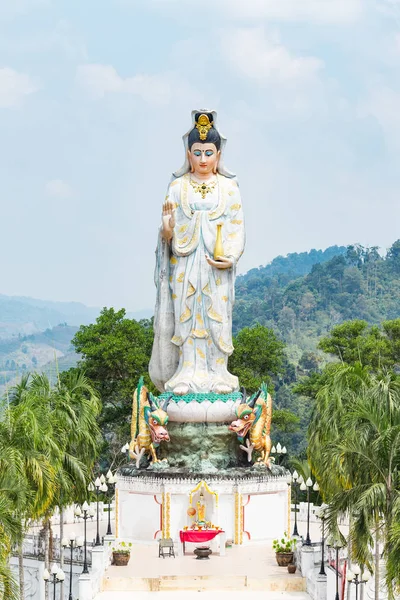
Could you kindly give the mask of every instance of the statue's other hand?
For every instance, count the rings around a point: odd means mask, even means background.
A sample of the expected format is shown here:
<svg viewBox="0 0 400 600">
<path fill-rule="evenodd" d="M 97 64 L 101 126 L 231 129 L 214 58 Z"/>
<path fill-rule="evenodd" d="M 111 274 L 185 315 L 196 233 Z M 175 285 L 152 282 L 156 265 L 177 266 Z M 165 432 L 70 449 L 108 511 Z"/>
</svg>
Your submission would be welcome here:
<svg viewBox="0 0 400 600">
<path fill-rule="evenodd" d="M 233 264 L 232 260 L 226 257 L 220 256 L 217 257 L 217 260 L 215 260 L 206 255 L 206 259 L 209 265 L 219 269 L 226 269 L 230 268 L 234 265 Z"/>
</svg>

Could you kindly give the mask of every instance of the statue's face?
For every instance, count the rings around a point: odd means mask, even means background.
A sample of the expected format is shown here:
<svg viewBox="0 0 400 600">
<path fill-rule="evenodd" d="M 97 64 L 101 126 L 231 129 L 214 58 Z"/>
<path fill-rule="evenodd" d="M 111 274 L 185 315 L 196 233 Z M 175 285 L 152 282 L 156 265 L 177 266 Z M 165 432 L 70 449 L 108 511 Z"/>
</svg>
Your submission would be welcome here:
<svg viewBox="0 0 400 600">
<path fill-rule="evenodd" d="M 200 176 L 210 175 L 215 172 L 219 161 L 220 154 L 214 143 L 195 143 L 188 152 L 190 164 L 194 170 L 194 174 Z"/>
</svg>

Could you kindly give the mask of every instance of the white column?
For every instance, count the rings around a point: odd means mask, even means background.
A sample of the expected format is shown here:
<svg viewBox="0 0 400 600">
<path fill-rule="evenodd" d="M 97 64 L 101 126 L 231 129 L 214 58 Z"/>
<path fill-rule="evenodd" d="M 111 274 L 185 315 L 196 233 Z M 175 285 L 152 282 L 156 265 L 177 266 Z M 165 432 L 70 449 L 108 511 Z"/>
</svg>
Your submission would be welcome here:
<svg viewBox="0 0 400 600">
<path fill-rule="evenodd" d="M 316 577 L 315 596 L 315 600 L 327 600 L 327 576 L 318 574 Z"/>
<path fill-rule="evenodd" d="M 94 546 L 92 549 L 92 569 L 93 573 L 102 575 L 104 571 L 104 566 L 105 562 L 104 558 L 105 554 L 103 546 Z"/>
<path fill-rule="evenodd" d="M 43 578 L 44 571 L 45 569 L 44 562 L 40 561 L 39 564 L 38 569 L 38 573 L 39 593 L 39 600 L 45 600 L 45 588 L 46 584 Z"/>
<path fill-rule="evenodd" d="M 226 532 L 225 532 L 218 534 L 219 544 L 219 552 L 220 556 L 225 556 L 226 554 Z"/>
<path fill-rule="evenodd" d="M 81 574 L 79 578 L 79 600 L 92 600 L 93 597 L 92 592 L 92 583 L 90 574 Z"/>
<path fill-rule="evenodd" d="M 300 553 L 301 559 L 300 569 L 303 577 L 306 577 L 308 572 L 314 568 L 314 548 L 311 546 L 303 546 Z"/>
</svg>

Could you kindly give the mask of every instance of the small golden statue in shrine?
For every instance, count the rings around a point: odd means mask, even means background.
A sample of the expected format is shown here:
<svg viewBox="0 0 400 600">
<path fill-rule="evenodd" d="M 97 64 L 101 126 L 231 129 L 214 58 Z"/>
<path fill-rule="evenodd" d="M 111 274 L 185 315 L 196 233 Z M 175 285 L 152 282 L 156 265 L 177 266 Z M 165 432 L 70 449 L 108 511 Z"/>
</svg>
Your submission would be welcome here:
<svg viewBox="0 0 400 600">
<path fill-rule="evenodd" d="M 204 496 L 202 492 L 201 491 L 197 505 L 197 515 L 198 519 L 197 520 L 197 524 L 201 525 L 205 525 L 206 521 L 206 507 L 204 501 Z"/>
</svg>

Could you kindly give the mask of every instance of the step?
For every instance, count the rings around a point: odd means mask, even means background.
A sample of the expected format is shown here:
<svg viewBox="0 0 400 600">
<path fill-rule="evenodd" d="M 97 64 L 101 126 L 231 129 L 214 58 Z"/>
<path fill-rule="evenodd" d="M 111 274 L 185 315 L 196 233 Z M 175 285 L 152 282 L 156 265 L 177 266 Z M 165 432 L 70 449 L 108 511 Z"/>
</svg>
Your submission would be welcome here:
<svg viewBox="0 0 400 600">
<path fill-rule="evenodd" d="M 304 592 L 279 592 L 273 591 L 267 592 L 247 591 L 218 591 L 218 600 L 311 600 L 310 596 Z M 133 595 L 135 600 L 154 600 L 155 596 L 159 600 L 199 600 L 199 593 L 194 591 L 174 591 L 172 592 L 157 592 L 156 596 L 151 592 L 137 592 Z M 96 596 L 95 600 L 131 600 L 133 596 L 131 591 L 119 592 L 109 591 L 100 593 Z M 214 592 L 201 592 L 201 600 L 215 600 L 216 597 Z"/>
<path fill-rule="evenodd" d="M 104 577 L 102 588 L 104 592 L 177 592 L 184 590 L 196 592 L 213 590 L 235 592 L 255 591 L 272 592 L 304 592 L 306 583 L 304 578 L 296 575 L 284 576 L 267 576 L 261 577 L 245 575 L 185 575 L 167 575 L 155 577 Z"/>
</svg>

